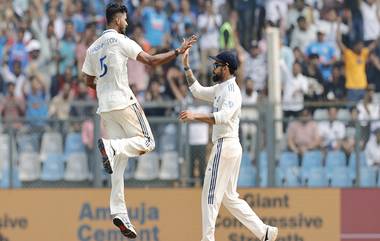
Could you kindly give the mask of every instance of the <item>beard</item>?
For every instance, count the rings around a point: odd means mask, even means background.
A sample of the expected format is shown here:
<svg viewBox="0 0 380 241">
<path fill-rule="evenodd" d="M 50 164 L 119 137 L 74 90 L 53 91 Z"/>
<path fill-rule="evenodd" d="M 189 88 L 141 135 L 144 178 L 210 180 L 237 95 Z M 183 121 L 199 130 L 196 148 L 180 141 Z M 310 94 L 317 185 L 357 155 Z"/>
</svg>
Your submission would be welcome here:
<svg viewBox="0 0 380 241">
<path fill-rule="evenodd" d="M 218 83 L 222 81 L 222 78 L 221 74 L 217 74 L 213 73 L 212 78 L 213 82 Z"/>
<path fill-rule="evenodd" d="M 127 26 L 126 25 L 123 29 L 123 27 L 119 27 L 119 33 L 125 35 L 126 35 L 127 30 Z"/>
</svg>

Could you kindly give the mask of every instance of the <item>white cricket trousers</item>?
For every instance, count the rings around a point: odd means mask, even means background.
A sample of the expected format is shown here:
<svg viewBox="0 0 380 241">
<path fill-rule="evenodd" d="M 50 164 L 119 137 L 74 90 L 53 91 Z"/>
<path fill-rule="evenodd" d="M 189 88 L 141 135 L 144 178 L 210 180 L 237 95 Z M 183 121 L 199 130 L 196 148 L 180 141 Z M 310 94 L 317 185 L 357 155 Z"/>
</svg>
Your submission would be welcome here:
<svg viewBox="0 0 380 241">
<path fill-rule="evenodd" d="M 253 233 L 256 237 L 261 238 L 265 235 L 266 227 L 267 227 L 244 200 L 239 198 L 239 194 L 237 192 L 237 184 L 242 154 L 242 148 L 238 138 L 220 138 L 214 143 L 207 166 L 205 173 L 205 177 L 203 186 L 201 203 L 202 211 L 202 241 L 215 241 L 215 225 L 221 203 L 226 207 L 228 211 Z"/>
<path fill-rule="evenodd" d="M 121 213 L 126 214 L 127 212 L 124 196 L 124 172 L 127 166 L 128 157 L 136 157 L 153 150 L 155 146 L 154 138 L 144 113 L 139 104 L 133 104 L 124 109 L 101 113 L 101 117 L 103 120 L 108 136 L 111 140 L 111 144 L 116 153 L 113 166 L 113 173 L 111 176 L 112 188 L 110 198 L 110 207 L 111 215 Z"/>
</svg>

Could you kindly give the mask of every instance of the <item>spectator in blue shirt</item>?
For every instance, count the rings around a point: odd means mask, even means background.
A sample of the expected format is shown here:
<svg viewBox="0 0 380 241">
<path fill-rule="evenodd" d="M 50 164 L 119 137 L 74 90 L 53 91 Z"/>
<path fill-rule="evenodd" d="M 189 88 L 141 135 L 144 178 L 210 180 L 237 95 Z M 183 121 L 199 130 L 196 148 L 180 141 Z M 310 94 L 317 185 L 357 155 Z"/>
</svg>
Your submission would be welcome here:
<svg viewBox="0 0 380 241">
<path fill-rule="evenodd" d="M 164 4 L 162 0 L 155 0 L 154 8 L 150 7 L 145 7 L 142 12 L 142 23 L 145 30 L 145 36 L 148 41 L 151 45 L 151 46 L 156 48 L 161 46 L 164 40 L 165 35 L 169 34 L 170 30 L 170 26 L 168 18 L 166 14 L 163 10 Z"/>
<path fill-rule="evenodd" d="M 330 79 L 332 68 L 332 66 L 335 62 L 336 53 L 336 49 L 330 44 L 326 41 L 325 40 L 325 30 L 321 28 L 317 30 L 317 41 L 313 42 L 309 45 L 308 46 L 306 50 L 306 55 L 309 56 L 313 54 L 317 54 L 319 56 L 320 64 L 320 70 L 322 74 L 324 81 L 326 81 Z"/>
<path fill-rule="evenodd" d="M 23 29 L 19 29 L 17 33 L 17 39 L 15 43 L 11 46 L 9 50 L 9 54 L 8 65 L 11 71 L 13 72 L 14 61 L 20 61 L 21 63 L 22 71 L 23 69 L 24 71 L 28 64 L 28 60 L 29 56 L 26 47 L 25 43 L 23 42 L 25 30 Z"/>
<path fill-rule="evenodd" d="M 75 64 L 76 58 L 75 54 L 76 52 L 76 44 L 74 36 L 74 27 L 72 21 L 66 21 L 65 28 L 65 32 L 64 36 L 59 45 L 59 56 L 60 54 L 59 73 L 63 74 L 66 68 L 73 68 L 73 74 L 77 75 L 76 74 L 77 70 L 76 72 Z"/>
<path fill-rule="evenodd" d="M 26 114 L 25 116 L 29 123 L 32 128 L 42 128 L 46 124 L 46 120 L 45 120 L 48 116 L 48 107 L 46 98 L 45 89 L 44 85 L 41 79 L 37 76 L 30 76 L 31 86 L 31 92 L 26 95 Z"/>
</svg>

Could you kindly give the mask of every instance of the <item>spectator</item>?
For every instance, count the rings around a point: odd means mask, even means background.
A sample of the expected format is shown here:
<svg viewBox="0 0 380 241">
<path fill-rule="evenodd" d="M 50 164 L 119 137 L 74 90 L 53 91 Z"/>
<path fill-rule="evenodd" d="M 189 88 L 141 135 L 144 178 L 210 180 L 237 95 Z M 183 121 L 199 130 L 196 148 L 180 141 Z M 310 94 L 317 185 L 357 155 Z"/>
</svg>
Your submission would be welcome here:
<svg viewBox="0 0 380 241">
<path fill-rule="evenodd" d="M 317 32 L 317 41 L 310 43 L 307 47 L 306 51 L 306 55 L 309 56 L 312 54 L 316 54 L 319 56 L 320 62 L 320 68 L 324 81 L 327 81 L 330 77 L 333 63 L 335 62 L 336 50 L 330 43 L 325 40 L 326 32 L 326 30 L 321 26 L 319 26 Z"/>
<path fill-rule="evenodd" d="M 306 5 L 304 0 L 295 0 L 293 5 L 289 10 L 287 13 L 287 29 L 292 29 L 299 25 L 299 19 L 301 18 L 305 21 L 305 25 L 309 25 L 313 24 L 314 20 L 313 15 L 313 10 L 310 6 Z"/>
<path fill-rule="evenodd" d="M 373 100 L 374 96 L 374 87 L 373 85 L 369 85 L 367 89 L 366 93 L 363 99 L 358 103 L 356 107 L 358 111 L 358 120 L 360 121 L 361 125 L 361 135 L 364 142 L 368 141 L 369 136 L 370 132 L 374 130 L 378 125 L 378 123 L 373 121 L 379 120 L 380 116 L 380 108 L 379 103 L 375 103 Z"/>
<path fill-rule="evenodd" d="M 345 136 L 345 125 L 341 121 L 337 120 L 337 108 L 333 107 L 328 108 L 328 116 L 329 120 L 327 121 L 323 121 L 319 123 L 319 131 L 322 141 L 322 147 L 326 148 L 328 150 L 337 150 L 341 149 L 342 145 L 342 141 Z"/>
<path fill-rule="evenodd" d="M 255 88 L 258 92 L 262 92 L 266 88 L 267 84 L 266 82 L 267 78 L 267 62 L 265 54 L 262 51 L 256 41 L 253 41 L 248 52 L 240 45 L 236 46 L 239 54 L 240 60 L 243 64 L 242 63 L 243 73 L 243 78 L 246 79 L 248 78 L 253 80 Z"/>
<path fill-rule="evenodd" d="M 363 39 L 364 41 L 366 46 L 367 46 L 372 42 L 377 39 L 380 33 L 379 11 L 380 11 L 378 3 L 376 3 L 376 0 L 362 0 L 360 3 L 360 10 L 362 14 L 363 22 L 363 34 L 364 32 Z"/>
<path fill-rule="evenodd" d="M 149 71 L 147 66 L 140 62 L 136 60 L 130 59 L 129 58 L 127 63 L 128 69 L 128 79 L 130 84 L 134 85 L 137 91 L 136 95 L 139 92 L 145 91 L 147 89 L 149 82 Z M 141 25 L 137 24 L 139 25 L 135 25 L 132 35 L 132 39 L 136 41 L 142 48 L 144 51 L 149 52 L 151 48 L 149 42 L 145 39 L 143 30 Z"/>
<path fill-rule="evenodd" d="M 366 65 L 366 72 L 368 84 L 371 84 L 375 86 L 375 92 L 378 93 L 380 92 L 380 59 L 374 52 L 370 52 L 369 54 L 368 61 Z M 379 98 L 376 98 L 376 101 L 379 101 Z"/>
<path fill-rule="evenodd" d="M 74 94 L 69 89 L 69 98 L 71 106 L 70 107 L 70 116 L 78 117 L 82 118 L 86 117 L 86 118 L 91 116 L 92 115 L 94 110 L 93 110 L 92 106 L 94 103 L 94 99 L 89 95 L 88 94 L 88 88 L 83 81 L 82 81 L 78 83 L 78 91 L 76 95 L 74 97 Z"/>
<path fill-rule="evenodd" d="M 375 41 L 370 44 L 367 48 L 363 46 L 363 42 L 359 40 L 360 41 L 355 42 L 352 50 L 346 47 L 341 39 L 340 29 L 338 26 L 337 33 L 337 43 L 342 52 L 345 65 L 346 84 L 347 92 L 347 99 L 350 101 L 356 102 L 363 98 L 367 84 L 367 78 L 365 70 L 365 65 L 368 58 L 369 53 L 376 47 L 379 41 L 379 38 Z"/>
<path fill-rule="evenodd" d="M 24 37 L 25 29 L 19 29 L 17 32 L 17 39 L 15 43 L 10 47 L 8 57 L 8 65 L 11 71 L 14 72 L 14 68 L 13 70 L 15 60 L 16 61 L 19 61 L 21 64 L 21 69 L 24 71 L 28 64 L 28 58 L 29 60 L 28 54 L 25 43 L 24 42 Z"/>
<path fill-rule="evenodd" d="M 220 28 L 219 38 L 220 44 L 220 49 L 224 51 L 232 51 L 236 46 L 236 42 L 235 44 L 236 39 L 235 35 L 237 34 L 235 32 L 237 29 L 238 13 L 235 11 L 231 11 L 228 21 L 224 21 Z"/>
<path fill-rule="evenodd" d="M 71 88 L 69 83 L 64 83 L 63 87 L 58 94 L 51 101 L 49 107 L 48 114 L 49 118 L 61 120 L 68 120 L 69 118 L 71 103 L 73 99 L 73 93 L 71 92 Z"/>
<path fill-rule="evenodd" d="M 15 95 L 15 84 L 12 82 L 8 82 L 7 85 L 7 93 L 4 99 L 2 99 L 0 106 L 2 121 L 5 121 L 7 125 L 3 126 L 5 128 L 9 127 L 7 126 L 12 126 L 13 128 L 20 129 L 22 126 L 22 122 L 18 121 L 14 121 L 17 119 L 22 119 L 20 118 L 24 117 L 25 111 L 25 103 L 23 99 Z"/>
<path fill-rule="evenodd" d="M 155 103 L 164 101 L 164 97 L 161 93 L 161 85 L 159 81 L 157 80 L 151 80 L 146 94 L 146 101 L 155 102 Z M 149 116 L 165 116 L 166 110 L 165 108 L 161 107 L 153 107 L 145 110 L 146 115 Z"/>
<path fill-rule="evenodd" d="M 24 86 L 27 81 L 27 79 L 26 75 L 22 72 L 21 63 L 20 61 L 14 61 L 12 66 L 13 72 L 11 72 L 8 66 L 4 65 L 2 69 L 2 75 L 4 79 L 5 83 L 11 83 L 11 82 L 15 84 L 15 96 L 23 98 L 24 96 Z"/>
<path fill-rule="evenodd" d="M 298 62 L 294 62 L 292 72 L 288 71 L 288 69 L 282 61 L 281 66 L 282 77 L 283 95 L 282 99 L 283 105 L 284 117 L 297 117 L 304 107 L 304 95 L 308 92 L 309 86 L 307 78 L 302 74 L 301 70 L 301 66 Z"/>
<path fill-rule="evenodd" d="M 26 95 L 26 113 L 25 117 L 32 129 L 40 129 L 45 127 L 46 123 L 46 119 L 48 116 L 48 107 L 46 98 L 46 94 L 45 87 L 41 79 L 37 76 L 30 77 L 31 85 L 31 92 Z"/>
<path fill-rule="evenodd" d="M 170 24 L 168 18 L 166 14 L 163 10 L 164 4 L 163 0 L 155 0 L 154 3 L 154 8 L 150 7 L 145 7 L 142 12 L 142 22 L 145 32 L 145 36 L 148 42 L 150 43 L 152 47 L 156 48 L 160 48 L 166 35 L 170 34 Z"/>
<path fill-rule="evenodd" d="M 308 61 L 305 62 L 303 68 L 304 66 L 303 72 L 305 76 L 316 79 L 318 82 L 319 83 L 324 84 L 324 80 L 321 72 L 319 67 L 320 65 L 319 59 L 319 55 L 317 54 L 311 54 L 309 57 Z"/>
<path fill-rule="evenodd" d="M 365 153 L 367 161 L 368 166 L 375 167 L 378 169 L 380 168 L 380 154 L 379 156 L 380 150 L 380 128 L 376 128 L 374 131 L 374 136 L 372 136 L 366 145 L 365 149 Z"/>
<path fill-rule="evenodd" d="M 62 38 L 65 33 L 65 24 L 62 17 L 57 13 L 57 9 L 53 6 L 48 9 L 48 14 L 43 16 L 41 24 L 44 32 L 47 32 L 48 26 L 50 24 L 52 24 L 54 32 L 54 35 L 57 36 L 58 39 L 62 39 Z"/>
<path fill-rule="evenodd" d="M 304 52 L 305 52 L 307 47 L 308 45 L 309 47 L 310 43 L 314 42 L 316 38 L 316 30 L 314 25 L 312 24 L 307 22 L 306 18 L 304 16 L 300 16 L 297 20 L 297 25 L 294 30 L 292 34 L 290 45 L 291 48 L 299 47 L 303 53 Z"/>
<path fill-rule="evenodd" d="M 189 56 L 189 60 L 191 67 L 192 65 L 192 70 L 195 76 L 199 76 L 200 70 L 200 64 L 201 66 L 200 59 L 199 45 L 197 41 L 196 43 L 193 44 L 192 51 L 190 51 Z M 196 25 L 186 24 L 185 27 L 185 38 L 188 38 L 193 35 L 196 35 Z M 177 66 L 181 66 L 179 61 L 181 60 L 177 59 Z"/>
<path fill-rule="evenodd" d="M 311 119 L 310 112 L 305 108 L 301 113 L 300 119 L 292 122 L 289 125 L 287 139 L 288 137 L 288 148 L 292 151 L 298 154 L 303 155 L 307 151 L 319 148 L 321 144 L 321 140 L 319 132 L 317 123 Z"/>
<path fill-rule="evenodd" d="M 26 70 L 27 75 L 30 76 L 37 75 L 41 76 L 45 86 L 50 89 L 51 80 L 51 76 L 49 72 L 49 68 L 47 56 L 41 54 L 41 46 L 40 42 L 34 39 L 32 39 L 27 45 L 26 47 L 29 54 L 29 64 Z"/>
<path fill-rule="evenodd" d="M 63 74 L 67 68 L 71 68 L 74 75 L 78 74 L 77 73 L 76 65 L 75 64 L 76 60 L 75 56 L 76 46 L 76 42 L 74 34 L 74 27 L 72 22 L 70 21 L 66 21 L 65 26 L 65 33 L 62 39 L 59 44 L 59 56 L 60 54 L 59 73 Z"/>
<path fill-rule="evenodd" d="M 170 18 L 172 23 L 172 29 L 176 29 L 176 32 L 178 32 L 179 36 L 184 37 L 185 33 L 185 27 L 186 25 L 195 26 L 196 24 L 196 17 L 194 13 L 190 11 L 190 5 L 189 0 L 181 0 L 180 2 L 180 6 L 179 11 L 175 11 Z"/>
<path fill-rule="evenodd" d="M 337 34 L 336 36 L 338 25 L 342 34 L 347 34 L 350 30 L 348 26 L 342 22 L 338 22 L 338 14 L 336 9 L 334 8 L 328 8 L 324 14 L 323 19 L 319 20 L 318 23 L 321 27 L 322 28 L 326 30 L 326 35 L 325 40 L 334 47 L 336 56 L 340 56 L 340 52 L 339 54 L 336 44 L 336 42 Z"/>
<path fill-rule="evenodd" d="M 252 106 L 256 104 L 258 100 L 258 94 L 254 87 L 254 82 L 251 78 L 247 78 L 244 83 L 245 88 L 242 94 L 242 99 L 241 120 L 248 120 L 252 122 L 248 123 L 242 123 L 241 125 L 242 143 L 246 145 L 242 148 L 250 152 L 253 156 L 254 147 L 254 143 L 257 130 L 256 124 L 257 123 L 253 122 L 258 120 L 259 115 L 256 107 Z M 249 105 L 249 107 L 245 107 L 245 105 Z"/>
<path fill-rule="evenodd" d="M 340 65 L 334 65 L 333 68 L 331 77 L 330 81 L 326 83 L 324 91 L 325 98 L 330 101 L 334 101 L 341 100 L 339 101 L 345 100 L 346 94 L 345 82 L 345 78 L 343 74 L 342 76 Z"/>
<path fill-rule="evenodd" d="M 222 19 L 220 15 L 214 12 L 211 0 L 205 0 L 205 11 L 198 16 L 198 28 L 200 32 L 200 37 L 199 42 L 201 57 L 201 65 L 200 67 L 201 79 L 206 79 L 207 71 L 209 63 L 208 60 L 208 56 L 215 56 L 219 49 L 219 28 L 222 23 Z"/>
</svg>

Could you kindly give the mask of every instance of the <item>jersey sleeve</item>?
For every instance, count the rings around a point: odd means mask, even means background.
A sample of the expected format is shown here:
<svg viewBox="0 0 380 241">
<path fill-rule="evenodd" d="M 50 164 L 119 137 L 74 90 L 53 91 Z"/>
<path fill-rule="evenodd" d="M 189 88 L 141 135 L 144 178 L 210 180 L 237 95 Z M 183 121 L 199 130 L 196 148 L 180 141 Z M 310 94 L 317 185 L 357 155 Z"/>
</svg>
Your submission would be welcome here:
<svg viewBox="0 0 380 241">
<path fill-rule="evenodd" d="M 136 60 L 138 54 L 143 51 L 141 47 L 135 41 L 130 39 L 127 37 L 121 37 L 121 45 L 120 43 L 121 52 L 124 56 L 130 58 L 134 60 Z"/>
<path fill-rule="evenodd" d="M 201 85 L 198 81 L 195 81 L 189 88 L 192 93 L 194 97 L 208 102 L 213 102 L 213 99 L 215 95 L 215 86 L 205 87 Z"/>
<path fill-rule="evenodd" d="M 92 76 L 96 76 L 96 70 L 95 72 L 94 67 L 95 66 L 91 65 L 91 59 L 89 54 L 87 50 L 86 53 L 86 54 L 84 62 L 82 69 L 82 72 L 88 75 Z"/>
<path fill-rule="evenodd" d="M 224 98 L 222 106 L 220 110 L 216 112 L 213 113 L 215 120 L 215 124 L 224 124 L 228 122 L 233 116 L 237 110 L 241 105 L 241 100 L 231 85 L 231 86 L 227 87 L 229 88 Z"/>
</svg>

